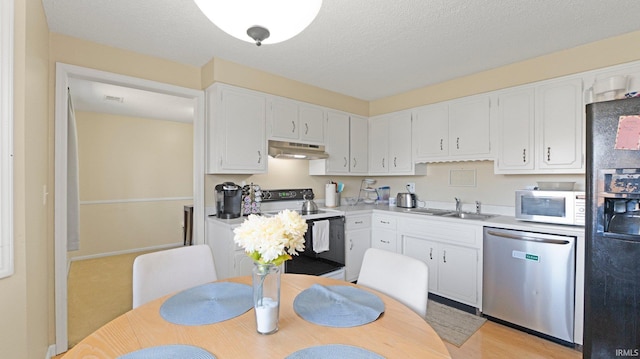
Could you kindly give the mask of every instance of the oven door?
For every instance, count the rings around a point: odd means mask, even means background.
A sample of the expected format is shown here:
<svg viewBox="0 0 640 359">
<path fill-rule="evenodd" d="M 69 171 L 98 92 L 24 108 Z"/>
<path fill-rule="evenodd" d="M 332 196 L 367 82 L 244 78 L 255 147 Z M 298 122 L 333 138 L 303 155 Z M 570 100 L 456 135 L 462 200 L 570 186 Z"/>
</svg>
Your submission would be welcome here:
<svg viewBox="0 0 640 359">
<path fill-rule="evenodd" d="M 344 219 L 343 215 L 338 217 L 322 218 L 307 220 L 308 229 L 305 235 L 305 250 L 297 255 L 292 256 L 293 260 L 285 261 L 285 273 L 303 274 L 321 276 L 343 269 L 345 264 Z M 323 220 L 329 221 L 329 250 L 319 253 L 313 252 L 313 229 L 314 223 Z"/>
</svg>

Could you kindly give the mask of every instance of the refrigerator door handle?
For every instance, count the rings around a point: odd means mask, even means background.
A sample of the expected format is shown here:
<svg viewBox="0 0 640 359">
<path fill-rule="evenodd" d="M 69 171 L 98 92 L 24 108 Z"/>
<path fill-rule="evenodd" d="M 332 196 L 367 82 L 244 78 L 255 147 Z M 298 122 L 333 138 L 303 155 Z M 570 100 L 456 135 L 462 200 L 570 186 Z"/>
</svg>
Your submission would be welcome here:
<svg viewBox="0 0 640 359">
<path fill-rule="evenodd" d="M 517 240 L 528 241 L 549 244 L 553 244 L 564 245 L 572 243 L 567 240 L 561 240 L 547 239 L 528 236 L 520 235 L 516 235 L 509 233 L 500 232 L 488 230 L 487 233 L 494 236 L 500 237 Z"/>
</svg>

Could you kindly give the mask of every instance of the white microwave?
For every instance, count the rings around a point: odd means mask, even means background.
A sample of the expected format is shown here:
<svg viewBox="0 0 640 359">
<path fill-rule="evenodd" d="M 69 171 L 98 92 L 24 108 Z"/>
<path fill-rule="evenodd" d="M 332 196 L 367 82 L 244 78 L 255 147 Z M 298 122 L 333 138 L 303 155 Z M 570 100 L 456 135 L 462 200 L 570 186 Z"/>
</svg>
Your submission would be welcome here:
<svg viewBox="0 0 640 359">
<path fill-rule="evenodd" d="M 584 226 L 585 224 L 585 193 L 578 191 L 556 191 L 534 190 L 516 190 L 516 198 L 515 215 L 516 219 L 535 222 Z"/>
</svg>

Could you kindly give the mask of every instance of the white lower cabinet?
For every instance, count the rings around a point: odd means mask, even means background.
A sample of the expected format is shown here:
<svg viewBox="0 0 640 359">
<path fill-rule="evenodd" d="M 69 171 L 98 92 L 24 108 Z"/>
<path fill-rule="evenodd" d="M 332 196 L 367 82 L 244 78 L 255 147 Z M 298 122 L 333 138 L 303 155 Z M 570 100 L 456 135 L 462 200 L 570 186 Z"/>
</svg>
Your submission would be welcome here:
<svg viewBox="0 0 640 359">
<path fill-rule="evenodd" d="M 400 248 L 398 246 L 396 226 L 397 218 L 393 216 L 374 213 L 372 217 L 372 226 L 371 247 L 394 252 L 400 252 Z"/>
<path fill-rule="evenodd" d="M 371 214 L 357 215 L 352 215 L 346 214 L 345 241 L 345 280 L 351 282 L 356 281 L 358 278 L 364 255 L 367 249 L 371 247 Z"/>
<path fill-rule="evenodd" d="M 398 236 L 403 254 L 424 261 L 429 266 L 429 292 L 478 308 L 482 310 L 481 295 L 482 263 L 481 258 L 482 236 L 482 226 L 464 223 L 446 222 L 438 220 L 401 218 L 398 222 Z"/>
<path fill-rule="evenodd" d="M 244 250 L 236 245 L 233 240 L 234 236 L 233 230 L 241 224 L 229 224 L 213 219 L 209 219 L 206 224 L 207 226 L 207 232 L 206 242 L 212 250 L 217 277 L 219 279 L 224 279 L 237 276 L 244 276 L 251 275 L 253 266 L 253 261 L 244 251 Z"/>
</svg>

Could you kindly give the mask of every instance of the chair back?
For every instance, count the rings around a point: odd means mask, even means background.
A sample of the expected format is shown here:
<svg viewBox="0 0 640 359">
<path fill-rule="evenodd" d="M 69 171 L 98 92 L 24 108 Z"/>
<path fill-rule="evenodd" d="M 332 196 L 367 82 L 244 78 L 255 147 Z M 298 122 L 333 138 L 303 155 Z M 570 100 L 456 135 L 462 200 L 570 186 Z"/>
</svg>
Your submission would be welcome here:
<svg viewBox="0 0 640 359">
<path fill-rule="evenodd" d="M 405 255 L 374 248 L 370 248 L 365 253 L 360 273 L 357 284 L 379 291 L 399 301 L 407 306 L 424 318 L 426 317 L 428 294 L 428 268 L 427 264 L 419 260 Z"/>
<path fill-rule="evenodd" d="M 133 308 L 165 295 L 217 280 L 212 253 L 209 245 L 193 245 L 144 254 L 135 258 L 133 265 Z"/>
</svg>

